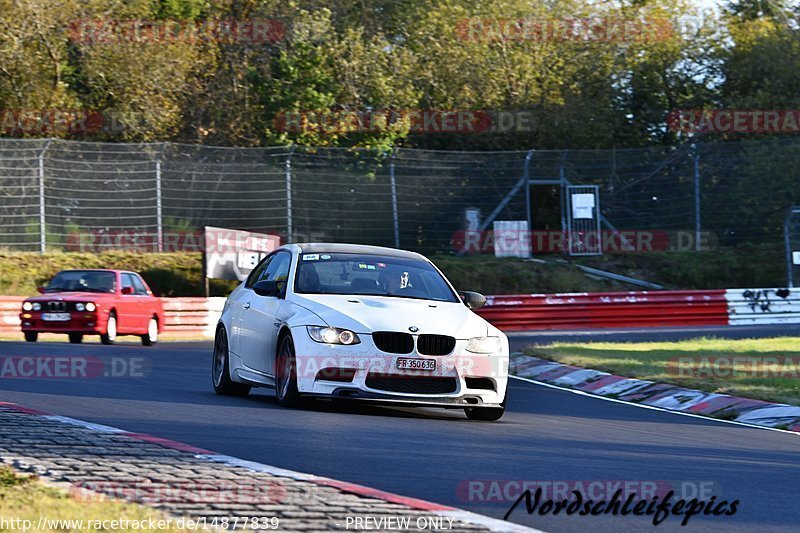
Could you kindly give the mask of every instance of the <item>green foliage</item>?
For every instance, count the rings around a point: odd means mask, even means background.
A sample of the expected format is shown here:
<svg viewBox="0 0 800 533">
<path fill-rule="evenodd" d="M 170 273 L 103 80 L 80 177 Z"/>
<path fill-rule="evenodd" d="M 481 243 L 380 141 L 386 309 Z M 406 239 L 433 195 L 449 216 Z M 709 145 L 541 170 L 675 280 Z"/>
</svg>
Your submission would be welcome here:
<svg viewBox="0 0 800 533">
<path fill-rule="evenodd" d="M 163 230 L 166 232 L 178 233 L 185 232 L 190 232 L 194 230 L 195 226 L 191 220 L 172 217 L 165 217 L 163 221 Z"/>
<path fill-rule="evenodd" d="M 470 290 L 489 295 L 496 294 L 511 294 L 602 291 L 622 289 L 620 285 L 589 279 L 578 269 L 572 266 L 553 262 L 543 263 L 510 258 L 496 258 L 492 256 L 471 256 L 465 257 L 435 256 L 431 258 L 458 290 Z"/>
<path fill-rule="evenodd" d="M 594 258 L 583 258 L 576 262 L 585 265 L 632 277 L 662 284 L 673 289 L 715 289 L 765 287 L 780 287 L 786 285 L 785 251 L 781 245 L 746 245 L 702 251 L 662 252 L 620 254 Z"/>
<path fill-rule="evenodd" d="M 24 476 L 18 475 L 15 471 L 8 467 L 4 466 L 0 466 L 0 487 L 10 487 L 24 485 L 33 481 L 35 478 L 28 476 Z"/>
<path fill-rule="evenodd" d="M 158 20 L 168 20 L 172 19 L 183 20 L 196 20 L 206 8 L 207 0 L 152 0 L 153 5 L 152 10 Z"/>
<path fill-rule="evenodd" d="M 363 146 L 385 150 L 393 145 L 455 149 L 588 148 L 675 143 L 679 138 L 664 127 L 667 113 L 673 109 L 707 107 L 798 108 L 800 33 L 795 22 L 797 7 L 787 0 L 731 0 L 723 5 L 723 24 L 703 17 L 691 0 L 655 0 L 631 2 L 554 2 L 451 0 L 252 0 L 213 2 L 206 0 L 67 0 L 54 4 L 31 0 L 0 0 L 0 109 L 68 108 L 101 110 L 113 116 L 124 127 L 87 136 L 94 139 L 138 141 L 168 140 L 231 145 L 298 144 L 302 145 Z M 422 134 L 409 132 L 406 125 L 370 132 L 308 130 L 288 133 L 275 125 L 283 113 L 302 111 L 362 111 L 373 110 L 526 110 L 534 119 L 531 129 L 489 134 Z M 98 42 L 76 39 L 71 30 L 77 21 L 118 19 L 147 20 L 193 24 L 221 20 L 271 20 L 280 30 L 275 39 L 264 42 L 245 39 L 232 43 L 213 38 L 192 42 Z M 499 27 L 513 20 L 561 21 L 578 19 L 599 21 L 642 20 L 667 22 L 673 31 L 637 39 L 504 38 Z"/>
<path fill-rule="evenodd" d="M 575 366 L 600 370 L 619 375 L 670 384 L 703 391 L 796 405 L 800 404 L 800 391 L 796 377 L 785 371 L 785 367 L 775 362 L 794 352 L 799 339 L 792 337 L 777 337 L 768 339 L 739 339 L 697 338 L 676 342 L 613 343 L 609 342 L 563 343 L 530 346 L 524 350 L 527 354 Z M 712 414 L 715 418 L 734 419 L 740 414 L 734 409 L 721 409 Z M 675 363 L 680 357 L 692 362 L 681 368 Z"/>
<path fill-rule="evenodd" d="M 42 255 L 32 252 L 0 252 L 0 294 L 15 295 L 30 295 L 35 293 L 36 287 L 45 284 L 58 272 L 65 269 L 97 268 L 126 269 L 136 271 L 140 273 L 157 296 L 203 296 L 203 281 L 202 260 L 200 254 L 176 253 L 147 254 L 121 251 L 110 251 L 99 253 L 55 253 Z M 236 286 L 237 282 L 231 282 L 223 280 L 210 280 L 210 295 L 225 295 Z"/>
<path fill-rule="evenodd" d="M 659 252 L 644 254 L 621 254 L 596 258 L 583 258 L 577 263 L 644 280 L 660 283 L 674 289 L 711 289 L 761 287 L 779 287 L 785 284 L 785 266 L 782 248 L 774 246 L 745 246 L 705 252 Z M 74 268 L 114 268 L 139 271 L 158 296 L 203 296 L 202 258 L 200 254 L 180 253 L 140 253 L 121 251 L 110 251 L 100 253 L 78 253 L 72 252 L 40 254 L 33 252 L 0 252 L 0 295 L 30 295 L 60 270 Z M 546 262 L 483 255 L 459 257 L 440 255 L 431 258 L 459 290 L 472 290 L 486 294 L 585 292 L 632 290 L 636 287 L 605 280 L 593 280 L 571 264 L 549 258 Z M 214 296 L 227 295 L 238 283 L 234 281 L 210 280 L 210 293 Z"/>
</svg>

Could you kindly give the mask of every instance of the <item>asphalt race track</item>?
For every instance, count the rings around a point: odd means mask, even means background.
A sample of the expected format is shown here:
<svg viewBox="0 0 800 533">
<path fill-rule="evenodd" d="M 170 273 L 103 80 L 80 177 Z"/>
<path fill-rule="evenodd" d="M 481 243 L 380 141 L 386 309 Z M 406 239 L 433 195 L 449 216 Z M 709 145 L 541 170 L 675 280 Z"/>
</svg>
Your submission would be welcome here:
<svg viewBox="0 0 800 533">
<path fill-rule="evenodd" d="M 101 377 L 81 379 L 0 379 L 0 399 L 72 417 L 185 442 L 203 448 L 280 467 L 327 476 L 501 517 L 513 501 L 479 501 L 486 491 L 469 492 L 469 480 L 496 480 L 494 487 L 508 487 L 507 481 L 637 481 L 697 487 L 720 499 L 740 500 L 738 513 L 732 517 L 694 516 L 687 527 L 680 527 L 680 518 L 670 517 L 655 529 L 648 517 L 528 516 L 522 504 L 510 519 L 548 531 L 752 531 L 796 531 L 800 483 L 800 436 L 661 412 L 583 396 L 514 380 L 510 390 L 509 409 L 500 423 L 470 423 L 460 411 L 401 409 L 321 402 L 301 411 L 279 408 L 271 391 L 259 390 L 247 398 L 218 397 L 213 393 L 210 381 L 211 343 L 163 343 L 148 349 L 137 344 L 120 345 L 0 342 L 0 356 L 87 356 L 100 358 L 109 365 L 142 364 L 144 377 Z M 577 337 L 550 333 L 512 338 L 515 350 L 527 343 Z M 790 333 L 786 327 L 751 330 L 746 336 L 772 336 Z M 636 341 L 644 333 L 627 331 L 618 335 Z M 649 334 L 682 335 L 672 330 Z"/>
</svg>

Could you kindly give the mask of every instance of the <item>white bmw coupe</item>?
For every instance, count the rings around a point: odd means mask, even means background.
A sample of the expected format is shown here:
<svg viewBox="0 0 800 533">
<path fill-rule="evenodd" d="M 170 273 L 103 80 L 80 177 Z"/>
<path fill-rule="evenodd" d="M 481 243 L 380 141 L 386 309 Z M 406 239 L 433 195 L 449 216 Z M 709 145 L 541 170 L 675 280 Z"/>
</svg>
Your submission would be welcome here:
<svg viewBox="0 0 800 533">
<path fill-rule="evenodd" d="M 244 396 L 254 387 L 275 387 L 278 403 L 287 406 L 295 405 L 304 397 L 348 398 L 404 405 L 462 408 L 472 420 L 499 420 L 506 407 L 509 353 L 508 337 L 469 309 L 483 306 L 486 298 L 474 292 L 457 292 L 438 269 L 427 258 L 416 253 L 380 247 L 342 244 L 293 244 L 280 247 L 261 261 L 227 299 L 216 330 L 212 369 L 213 387 L 218 394 Z"/>
</svg>

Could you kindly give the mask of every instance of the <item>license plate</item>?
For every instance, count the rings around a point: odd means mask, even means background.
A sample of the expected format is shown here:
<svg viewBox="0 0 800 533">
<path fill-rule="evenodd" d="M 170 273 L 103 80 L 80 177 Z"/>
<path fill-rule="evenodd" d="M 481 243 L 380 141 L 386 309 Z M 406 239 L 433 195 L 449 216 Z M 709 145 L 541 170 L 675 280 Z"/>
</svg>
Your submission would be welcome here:
<svg viewBox="0 0 800 533">
<path fill-rule="evenodd" d="M 396 365 L 398 369 L 409 370 L 422 370 L 431 371 L 436 369 L 436 360 L 432 359 L 410 358 L 398 358 L 396 361 Z"/>
<path fill-rule="evenodd" d="M 69 321 L 71 318 L 69 313 L 42 313 L 42 320 L 47 321 Z"/>
</svg>

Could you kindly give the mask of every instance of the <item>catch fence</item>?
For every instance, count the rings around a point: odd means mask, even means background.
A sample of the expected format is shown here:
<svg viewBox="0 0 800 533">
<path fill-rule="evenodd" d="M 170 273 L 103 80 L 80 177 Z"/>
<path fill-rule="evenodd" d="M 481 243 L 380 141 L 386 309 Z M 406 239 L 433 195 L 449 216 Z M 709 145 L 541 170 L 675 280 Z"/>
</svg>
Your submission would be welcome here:
<svg viewBox="0 0 800 533">
<path fill-rule="evenodd" d="M 493 220 L 529 220 L 533 231 L 561 231 L 565 229 L 565 185 L 598 185 L 600 215 L 606 230 L 660 231 L 681 236 L 687 248 L 748 243 L 784 243 L 783 229 L 789 207 L 800 202 L 800 143 L 794 137 L 635 149 L 490 152 L 461 152 L 402 149 L 386 152 L 362 149 L 293 147 L 235 148 L 166 143 L 144 144 L 110 144 L 47 139 L 0 139 L 0 248 L 34 251 L 129 248 L 169 251 L 184 240 L 173 236 L 194 233 L 206 225 L 280 234 L 285 242 L 316 241 L 351 242 L 399 247 L 429 253 L 456 253 L 468 223 L 464 212 L 469 208 L 480 210 L 479 228 L 491 230 Z"/>
</svg>

